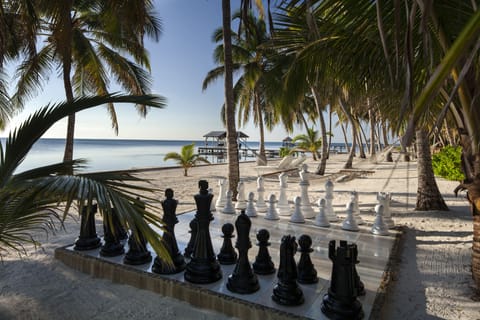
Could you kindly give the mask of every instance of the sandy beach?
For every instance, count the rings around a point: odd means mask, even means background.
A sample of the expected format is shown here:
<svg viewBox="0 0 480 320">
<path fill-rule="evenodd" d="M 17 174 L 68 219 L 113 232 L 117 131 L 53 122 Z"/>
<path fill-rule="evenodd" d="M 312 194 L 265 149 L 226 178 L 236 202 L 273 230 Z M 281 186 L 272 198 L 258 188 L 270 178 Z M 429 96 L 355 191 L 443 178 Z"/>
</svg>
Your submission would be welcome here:
<svg viewBox="0 0 480 320">
<path fill-rule="evenodd" d="M 377 203 L 376 194 L 381 191 L 393 193 L 392 214 L 396 224 L 403 232 L 396 256 L 392 257 L 392 265 L 379 303 L 380 319 L 480 319 L 480 298 L 471 276 L 472 219 L 465 193 L 456 198 L 453 192 L 458 183 L 438 178 L 437 183 L 451 211 L 445 212 L 434 211 L 424 212 L 414 211 L 417 187 L 417 167 L 415 161 L 403 162 L 398 155 L 394 155 L 394 162 L 384 162 L 380 156 L 376 161 L 356 159 L 354 169 L 363 170 L 363 174 L 350 175 L 340 172 L 347 155 L 332 155 L 328 162 L 325 176 L 310 175 L 310 200 L 316 204 L 318 199 L 324 196 L 324 184 L 329 176 L 333 179 L 344 178 L 344 182 L 335 182 L 335 211 L 340 217 L 345 216 L 341 211 L 350 196 L 349 192 L 355 190 L 359 192 L 362 217 L 371 224 L 374 218 L 374 207 Z M 196 308 L 184 302 L 143 290 L 97 278 L 72 270 L 53 258 L 55 248 L 73 243 L 79 232 L 79 220 L 70 216 L 65 223 L 65 229 L 59 229 L 53 234 L 35 233 L 35 237 L 44 245 L 38 248 L 26 246 L 27 255 L 20 257 L 14 253 L 4 256 L 0 268 L 0 319 L 190 319 L 228 319 L 225 315 L 208 310 Z M 177 214 L 195 209 L 193 197 L 198 191 L 197 184 L 200 179 L 208 180 L 216 196 L 218 179 L 227 176 L 227 164 L 195 167 L 191 169 L 188 177 L 184 177 L 182 168 L 164 169 L 154 169 L 136 172 L 140 176 L 151 180 L 153 186 L 159 189 L 158 198 L 163 199 L 164 188 L 172 188 L 179 203 Z M 240 171 L 247 192 L 256 190 L 257 171 L 254 162 L 241 163 Z M 266 196 L 279 190 L 278 175 L 272 175 L 265 178 Z M 289 200 L 300 193 L 299 178 L 292 175 L 289 179 Z M 309 172 L 313 172 L 317 164 L 308 159 Z M 279 161 L 271 161 L 268 165 L 274 165 Z"/>
</svg>

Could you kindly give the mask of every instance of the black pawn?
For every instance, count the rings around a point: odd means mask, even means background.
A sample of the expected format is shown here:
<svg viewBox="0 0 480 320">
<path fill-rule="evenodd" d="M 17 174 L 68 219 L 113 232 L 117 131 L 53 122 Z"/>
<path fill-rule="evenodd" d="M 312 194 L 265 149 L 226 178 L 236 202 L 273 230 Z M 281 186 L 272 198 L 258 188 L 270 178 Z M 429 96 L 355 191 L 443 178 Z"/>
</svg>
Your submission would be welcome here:
<svg viewBox="0 0 480 320">
<path fill-rule="evenodd" d="M 193 253 L 195 241 L 197 235 L 198 225 L 197 219 L 195 217 L 190 221 L 189 225 L 190 229 L 189 234 L 190 232 L 190 239 L 184 251 L 184 256 L 187 258 L 191 258 L 192 253 Z"/>
<path fill-rule="evenodd" d="M 85 250 L 90 250 L 98 248 L 101 246 L 101 239 L 97 236 L 95 222 L 95 214 L 97 211 L 97 206 L 96 204 L 92 206 L 86 206 L 82 207 L 81 214 L 81 221 L 80 234 L 75 243 L 74 250 L 84 251 Z"/>
<path fill-rule="evenodd" d="M 123 243 L 121 243 L 120 236 L 120 230 L 117 230 L 116 225 L 121 225 L 115 210 L 112 209 L 110 212 L 105 212 L 103 216 L 104 242 L 101 248 L 100 253 L 101 256 L 112 257 L 121 255 L 125 252 Z"/>
<path fill-rule="evenodd" d="M 301 235 L 298 241 L 299 247 L 300 247 L 299 251 L 301 254 L 300 259 L 297 265 L 298 278 L 297 281 L 302 284 L 312 284 L 318 282 L 317 272 L 312 262 L 310 257 L 310 253 L 313 252 L 312 245 L 312 240 L 310 236 L 306 235 Z"/>
<path fill-rule="evenodd" d="M 233 234 L 234 228 L 233 224 L 229 223 L 225 223 L 222 227 L 223 238 L 224 240 L 220 252 L 217 256 L 219 263 L 225 265 L 229 265 L 237 263 L 237 254 L 235 250 L 232 245 L 231 239 L 234 237 Z"/>
<path fill-rule="evenodd" d="M 335 245 L 335 240 L 329 241 L 329 257 L 333 262 L 330 286 L 327 294 L 323 297 L 323 301 L 321 307 L 321 311 L 330 318 L 337 319 L 359 319 L 363 318 L 364 314 L 361 303 L 357 298 L 360 290 L 359 278 L 355 270 L 355 265 L 357 262 L 357 246 L 354 244 L 347 245 L 347 241 L 340 241 L 340 245 L 336 250 Z"/>
<path fill-rule="evenodd" d="M 112 208 L 112 221 L 115 235 L 117 236 L 119 240 L 127 240 L 128 238 L 128 233 L 120 221 L 120 220 L 117 213 L 115 208 Z"/>
<path fill-rule="evenodd" d="M 227 285 L 227 289 L 235 293 L 246 294 L 252 293 L 258 291 L 260 287 L 256 274 L 252 270 L 248 257 L 248 250 L 252 247 L 249 236 L 251 225 L 251 219 L 245 214 L 245 210 L 242 210 L 241 213 L 236 220 L 235 225 L 237 232 L 237 239 L 235 247 L 238 249 L 239 257 L 232 274 L 228 278 Z"/>
<path fill-rule="evenodd" d="M 272 300 L 281 305 L 292 306 L 299 305 L 304 302 L 304 298 L 303 293 L 297 282 L 297 267 L 294 258 L 297 248 L 297 244 L 293 236 L 288 235 L 282 237 L 280 249 L 280 262 L 277 275 L 278 281 L 273 290 Z"/>
<path fill-rule="evenodd" d="M 169 188 L 165 190 L 165 195 L 166 199 L 161 203 L 164 214 L 162 220 L 165 226 L 165 231 L 162 236 L 162 242 L 170 257 L 173 263 L 173 267 L 170 262 L 157 256 L 152 267 L 153 272 L 161 274 L 171 274 L 180 272 L 185 269 L 186 265 L 184 257 L 179 251 L 174 230 L 175 226 L 178 222 L 176 215 L 176 209 L 178 201 L 173 198 L 174 193 L 172 189 Z"/>
<path fill-rule="evenodd" d="M 129 249 L 126 254 L 123 260 L 124 263 L 130 265 L 139 265 L 149 263 L 152 259 L 151 255 L 147 248 L 147 242 L 145 237 L 141 231 L 136 228 L 132 228 L 131 233 L 128 240 Z M 141 209 L 145 210 L 145 205 L 138 197 L 134 205 L 138 205 Z"/>
<path fill-rule="evenodd" d="M 210 221 L 213 220 L 213 215 L 211 214 L 210 207 L 213 195 L 208 192 L 208 182 L 205 180 L 199 180 L 199 186 L 200 190 L 198 194 L 194 196 L 197 208 L 197 211 L 195 216 L 197 221 L 197 233 L 195 239 L 193 253 L 189 262 L 186 267 L 184 275 L 185 280 L 193 283 L 204 284 L 216 282 L 222 278 L 222 272 L 214 252 L 209 230 Z"/>
<path fill-rule="evenodd" d="M 256 274 L 264 275 L 271 274 L 275 272 L 275 267 L 271 257 L 268 250 L 268 246 L 270 246 L 269 239 L 270 235 L 267 229 L 262 229 L 258 231 L 256 236 L 257 240 L 257 245 L 259 248 L 258 253 L 255 260 L 253 264 L 253 269 Z"/>
</svg>

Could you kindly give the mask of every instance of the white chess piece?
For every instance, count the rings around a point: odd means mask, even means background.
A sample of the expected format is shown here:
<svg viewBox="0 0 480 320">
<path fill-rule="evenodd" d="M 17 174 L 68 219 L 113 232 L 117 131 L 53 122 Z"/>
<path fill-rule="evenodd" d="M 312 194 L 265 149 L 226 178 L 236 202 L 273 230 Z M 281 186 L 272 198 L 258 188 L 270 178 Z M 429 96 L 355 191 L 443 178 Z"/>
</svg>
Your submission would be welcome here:
<svg viewBox="0 0 480 320">
<path fill-rule="evenodd" d="M 354 203 L 353 210 L 354 217 L 356 221 L 357 225 L 361 225 L 365 224 L 360 214 L 359 203 L 359 196 L 358 192 L 354 191 L 352 191 L 351 194 L 351 201 L 355 202 Z"/>
<path fill-rule="evenodd" d="M 333 205 L 332 202 L 334 197 L 333 193 L 334 185 L 333 183 L 329 178 L 325 184 L 325 196 L 326 204 L 325 209 L 327 217 L 330 222 L 335 222 L 339 221 L 339 219 L 335 213 L 333 209 Z"/>
<path fill-rule="evenodd" d="M 246 205 L 247 205 L 245 197 L 245 190 L 244 183 L 241 179 L 238 183 L 237 188 L 237 201 L 235 205 L 235 209 L 243 210 L 246 209 Z"/>
<path fill-rule="evenodd" d="M 226 200 L 226 194 L 225 185 L 226 179 L 223 178 L 218 180 L 219 192 L 219 194 L 215 204 L 217 211 L 222 211 L 225 206 Z"/>
<path fill-rule="evenodd" d="M 287 179 L 288 181 L 288 175 L 284 172 L 282 172 L 279 176 L 280 192 L 277 204 L 277 210 L 279 215 L 287 216 L 291 215 L 291 210 L 290 206 L 288 202 L 286 190 L 287 190 L 288 186 Z"/>
<path fill-rule="evenodd" d="M 379 204 L 383 205 L 384 210 L 383 219 L 385 223 L 388 227 L 390 229 L 395 227 L 394 221 L 391 216 L 390 207 L 392 197 L 391 193 L 378 192 L 377 199 L 379 202 Z"/>
<path fill-rule="evenodd" d="M 258 212 L 262 212 L 262 213 L 267 211 L 267 206 L 265 202 L 264 195 L 265 190 L 264 185 L 264 178 L 261 176 L 257 178 L 257 192 L 258 198 L 256 202 L 256 211 Z"/>
<path fill-rule="evenodd" d="M 226 193 L 226 202 L 222 212 L 226 214 L 234 214 L 236 213 L 235 209 L 233 205 L 232 199 L 233 193 L 230 189 Z"/>
<path fill-rule="evenodd" d="M 353 214 L 354 207 L 354 203 L 355 202 L 351 201 L 347 204 L 346 209 L 346 211 L 347 215 L 345 220 L 344 220 L 342 225 L 342 229 L 350 231 L 359 231 L 359 228 L 354 217 L 354 212 Z"/>
<path fill-rule="evenodd" d="M 302 205 L 302 198 L 298 196 L 297 195 L 294 199 L 294 211 L 290 219 L 290 222 L 295 223 L 305 223 L 305 220 L 301 209 Z"/>
<path fill-rule="evenodd" d="M 301 180 L 299 184 L 301 189 L 301 210 L 305 219 L 310 219 L 315 217 L 315 213 L 311 205 L 309 198 L 308 192 L 308 188 L 310 184 L 308 178 L 308 168 L 307 164 L 303 164 L 301 172 L 299 173 L 300 175 Z"/>
<path fill-rule="evenodd" d="M 210 209 L 211 212 L 216 211 L 215 201 L 214 203 L 213 199 L 213 197 L 211 202 Z M 211 188 L 208 189 L 209 194 L 212 194 L 213 196 L 213 189 Z"/>
<path fill-rule="evenodd" d="M 276 196 L 273 194 L 271 194 L 268 199 L 269 205 L 267 212 L 264 218 L 268 220 L 278 220 L 280 219 L 276 208 Z"/>
<path fill-rule="evenodd" d="M 248 195 L 248 199 L 245 211 L 245 214 L 250 217 L 255 217 L 257 216 L 257 212 L 254 203 L 254 193 L 252 192 L 251 191 Z"/>
<path fill-rule="evenodd" d="M 319 212 L 316 217 L 314 223 L 316 225 L 322 227 L 330 227 L 330 224 L 327 217 L 325 209 L 326 203 L 325 198 L 324 200 L 323 198 L 318 200 Z"/>
<path fill-rule="evenodd" d="M 383 219 L 384 212 L 384 208 L 383 205 L 379 204 L 375 206 L 375 210 L 376 214 L 375 219 L 373 225 L 371 229 L 371 233 L 377 235 L 388 235 L 389 233 L 388 227 L 385 223 Z"/>
</svg>

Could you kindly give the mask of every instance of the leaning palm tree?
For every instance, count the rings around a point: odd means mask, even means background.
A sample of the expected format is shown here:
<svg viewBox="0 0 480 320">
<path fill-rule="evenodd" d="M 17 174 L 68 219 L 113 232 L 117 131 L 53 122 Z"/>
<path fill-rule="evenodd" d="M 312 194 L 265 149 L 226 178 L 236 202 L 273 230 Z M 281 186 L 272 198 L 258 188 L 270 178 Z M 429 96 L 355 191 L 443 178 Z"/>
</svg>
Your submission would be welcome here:
<svg viewBox="0 0 480 320">
<path fill-rule="evenodd" d="M 161 226 L 160 214 L 155 213 L 155 197 L 149 195 L 155 190 L 143 183 L 147 182 L 126 172 L 74 173 L 85 164 L 85 160 L 76 160 L 53 164 L 18 173 L 16 171 L 35 142 L 57 121 L 68 116 L 72 112 L 77 112 L 107 103 L 124 103 L 143 104 L 155 107 L 164 107 L 163 99 L 152 96 L 107 95 L 98 97 L 82 98 L 69 102 L 48 106 L 38 110 L 8 136 L 4 145 L 0 145 L 0 254 L 8 250 L 16 250 L 21 252 L 24 243 L 37 243 L 30 233 L 37 228 L 48 228 L 57 219 L 64 220 L 73 204 L 78 204 L 80 208 L 92 205 L 95 201 L 101 214 L 109 214 L 114 207 L 121 221 L 124 226 L 134 230 L 141 230 L 157 253 L 163 257 L 169 257 L 161 242 L 161 236 L 151 228 Z M 140 196 L 148 201 L 145 209 L 135 204 L 136 198 Z"/>
<path fill-rule="evenodd" d="M 36 15 L 42 18 L 37 36 L 44 40 L 38 51 L 29 55 L 20 65 L 17 70 L 18 82 L 14 100 L 20 105 L 48 78 L 54 68 L 58 68 L 62 77 L 67 101 L 71 102 L 74 98 L 89 94 L 104 95 L 110 91 L 109 86 L 112 78 L 129 93 L 135 95 L 142 95 L 149 92 L 150 77 L 147 71 L 150 67 L 147 53 L 144 47 L 144 34 L 158 41 L 160 30 L 160 22 L 152 13 L 153 6 L 152 1 L 140 1 L 129 0 L 121 2 L 111 1 L 39 1 L 32 9 Z M 70 161 L 73 157 L 75 114 L 71 113 L 68 118 L 68 122 L 64 161 Z M 118 132 L 117 116 L 113 104 L 109 103 L 106 107 L 110 116 L 113 129 Z M 146 116 L 147 112 L 146 105 L 136 105 L 139 115 Z"/>
<path fill-rule="evenodd" d="M 205 158 L 199 155 L 194 153 L 195 144 L 193 143 L 191 144 L 182 146 L 180 153 L 174 152 L 170 152 L 165 155 L 164 160 L 165 161 L 169 160 L 173 160 L 177 162 L 184 170 L 184 176 L 188 176 L 188 170 L 196 165 L 201 162 L 209 164 L 210 162 Z"/>
<path fill-rule="evenodd" d="M 307 133 L 298 135 L 293 138 L 292 142 L 297 144 L 293 151 L 300 151 L 309 152 L 313 155 L 313 160 L 316 161 L 319 156 L 318 151 L 322 145 L 322 139 L 318 137 L 318 131 L 316 131 L 312 128 L 307 128 Z"/>
</svg>

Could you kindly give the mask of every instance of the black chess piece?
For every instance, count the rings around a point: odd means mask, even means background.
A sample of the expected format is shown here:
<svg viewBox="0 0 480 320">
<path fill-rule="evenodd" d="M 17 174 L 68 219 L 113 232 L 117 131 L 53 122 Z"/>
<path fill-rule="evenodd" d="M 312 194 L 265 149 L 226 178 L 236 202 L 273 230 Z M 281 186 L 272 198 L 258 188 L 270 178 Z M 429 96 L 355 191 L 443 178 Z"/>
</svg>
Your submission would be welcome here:
<svg viewBox="0 0 480 320">
<path fill-rule="evenodd" d="M 258 291 L 260 287 L 257 276 L 252 269 L 248 257 L 248 251 L 252 245 L 249 236 L 251 225 L 251 219 L 245 214 L 245 210 L 241 210 L 241 213 L 236 220 L 235 225 L 237 232 L 237 239 L 235 247 L 238 249 L 239 257 L 232 274 L 228 278 L 227 285 L 227 289 L 233 292 L 244 294 L 252 293 Z"/>
<path fill-rule="evenodd" d="M 178 222 L 176 215 L 176 209 L 178 201 L 173 198 L 174 193 L 172 189 L 168 188 L 165 191 L 165 195 L 166 199 L 161 203 L 164 212 L 162 220 L 165 226 L 165 230 L 162 236 L 162 242 L 172 261 L 167 261 L 157 256 L 152 267 L 153 272 L 161 274 L 171 274 L 180 272 L 185 269 L 186 265 L 184 257 L 179 251 L 174 230 L 175 226 Z"/>
<path fill-rule="evenodd" d="M 131 228 L 131 232 L 129 237 L 128 242 L 129 249 L 125 255 L 123 261 L 125 264 L 132 265 L 139 265 L 149 263 L 152 259 L 151 254 L 147 248 L 147 241 L 145 237 L 141 231 L 137 228 Z M 140 207 L 141 209 L 145 210 L 145 205 L 138 197 L 134 204 Z"/>
<path fill-rule="evenodd" d="M 304 302 L 304 298 L 303 293 L 297 282 L 297 267 L 294 258 L 297 248 L 297 244 L 293 236 L 288 235 L 282 237 L 280 249 L 280 262 L 277 275 L 278 281 L 273 290 L 272 300 L 281 305 L 292 306 L 299 305 Z"/>
<path fill-rule="evenodd" d="M 115 208 L 112 208 L 112 217 L 111 215 L 114 233 L 118 238 L 120 241 L 129 239 L 128 238 L 128 233 L 127 231 L 121 223 Z"/>
<path fill-rule="evenodd" d="M 189 234 L 190 232 L 190 239 L 184 251 L 184 256 L 187 258 L 191 258 L 192 253 L 193 253 L 195 241 L 197 234 L 198 226 L 198 222 L 196 218 L 195 217 L 190 221 L 189 225 L 190 229 Z"/>
<path fill-rule="evenodd" d="M 232 244 L 231 240 L 234 236 L 233 235 L 234 228 L 233 224 L 229 223 L 225 223 L 222 227 L 223 238 L 224 240 L 221 248 L 219 253 L 217 257 L 220 264 L 227 265 L 235 264 L 237 261 L 237 254 Z"/>
<path fill-rule="evenodd" d="M 335 249 L 335 240 L 329 241 L 329 258 L 333 261 L 330 286 L 327 293 L 323 298 L 321 307 L 321 311 L 330 318 L 335 319 L 363 319 L 364 313 L 360 301 L 357 299 L 360 287 L 358 274 L 356 276 L 355 265 L 357 262 L 357 255 L 358 253 L 356 244 L 347 244 L 347 241 L 340 241 L 340 246 Z"/>
<path fill-rule="evenodd" d="M 198 194 L 194 196 L 197 208 L 196 215 L 195 215 L 197 222 L 197 232 L 194 244 L 194 249 L 190 260 L 187 264 L 184 275 L 185 280 L 193 283 L 204 284 L 216 282 L 222 278 L 222 271 L 215 255 L 210 235 L 209 227 L 210 221 L 214 219 L 210 209 L 213 194 L 208 193 L 208 182 L 205 180 L 199 180 L 199 186 L 200 190 Z"/>
<path fill-rule="evenodd" d="M 275 266 L 269 253 L 268 248 L 270 245 L 269 239 L 270 235 L 268 229 L 262 229 L 258 231 L 256 236 L 257 240 L 257 245 L 259 248 L 258 253 L 255 260 L 253 264 L 253 269 L 256 274 L 264 275 L 271 274 L 275 272 Z"/>
<path fill-rule="evenodd" d="M 98 236 L 96 232 L 95 219 L 95 214 L 97 211 L 97 204 L 89 206 L 83 206 L 81 210 L 81 221 L 80 234 L 76 241 L 75 240 L 74 250 L 82 251 L 87 250 L 92 250 L 101 247 L 101 240 Z"/>
<path fill-rule="evenodd" d="M 297 265 L 297 269 L 298 275 L 297 281 L 302 284 L 312 284 L 318 282 L 317 272 L 312 262 L 310 257 L 310 253 L 313 252 L 312 245 L 312 240 L 310 236 L 306 235 L 300 235 L 298 242 L 300 248 L 299 251 L 301 254 L 300 259 Z"/>
<path fill-rule="evenodd" d="M 120 224 L 118 217 L 113 207 L 110 212 L 104 212 L 103 217 L 104 243 L 101 248 L 100 252 L 99 252 L 101 256 L 112 257 L 121 255 L 125 252 L 123 244 L 120 239 L 120 231 L 114 226 Z"/>
</svg>

